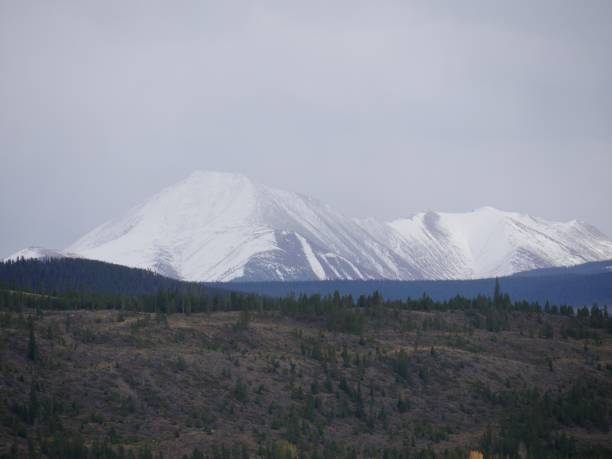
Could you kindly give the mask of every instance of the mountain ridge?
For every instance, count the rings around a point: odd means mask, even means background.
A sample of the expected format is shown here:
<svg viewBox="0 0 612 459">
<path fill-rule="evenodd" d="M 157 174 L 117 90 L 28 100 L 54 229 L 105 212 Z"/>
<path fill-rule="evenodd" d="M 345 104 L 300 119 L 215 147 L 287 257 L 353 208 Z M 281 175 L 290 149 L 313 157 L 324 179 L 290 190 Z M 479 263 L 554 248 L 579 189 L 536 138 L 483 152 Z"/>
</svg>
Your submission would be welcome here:
<svg viewBox="0 0 612 459">
<path fill-rule="evenodd" d="M 70 256 L 94 259 L 133 267 L 150 269 L 167 276 L 190 281 L 335 280 L 390 279 L 394 280 L 483 278 L 507 275 L 531 269 L 571 265 L 612 258 L 612 242 L 593 226 L 577 221 L 553 222 L 519 213 L 501 211 L 487 205 L 468 213 L 423 212 L 389 222 L 348 217 L 322 202 L 308 196 L 267 186 L 242 175 L 219 172 L 196 171 L 176 184 L 165 188 L 143 203 L 134 207 L 122 216 L 98 226 L 61 252 L 40 248 L 18 252 L 7 259 Z"/>
</svg>

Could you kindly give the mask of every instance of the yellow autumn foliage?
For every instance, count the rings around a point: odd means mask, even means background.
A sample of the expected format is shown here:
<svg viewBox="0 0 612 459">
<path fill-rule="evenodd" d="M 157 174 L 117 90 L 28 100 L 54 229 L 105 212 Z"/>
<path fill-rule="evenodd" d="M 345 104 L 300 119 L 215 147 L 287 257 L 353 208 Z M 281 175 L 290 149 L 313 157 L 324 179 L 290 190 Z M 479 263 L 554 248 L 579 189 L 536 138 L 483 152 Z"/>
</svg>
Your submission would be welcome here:
<svg viewBox="0 0 612 459">
<path fill-rule="evenodd" d="M 274 449 L 274 455 L 273 455 L 275 459 L 297 459 L 297 449 L 296 445 L 285 440 L 280 440 L 275 444 Z"/>
<path fill-rule="evenodd" d="M 482 452 L 476 451 L 470 451 L 468 458 L 469 459 L 484 459 L 484 455 Z M 502 456 L 498 454 L 495 454 L 488 456 L 487 459 L 511 459 L 511 457 L 507 455 Z"/>
</svg>

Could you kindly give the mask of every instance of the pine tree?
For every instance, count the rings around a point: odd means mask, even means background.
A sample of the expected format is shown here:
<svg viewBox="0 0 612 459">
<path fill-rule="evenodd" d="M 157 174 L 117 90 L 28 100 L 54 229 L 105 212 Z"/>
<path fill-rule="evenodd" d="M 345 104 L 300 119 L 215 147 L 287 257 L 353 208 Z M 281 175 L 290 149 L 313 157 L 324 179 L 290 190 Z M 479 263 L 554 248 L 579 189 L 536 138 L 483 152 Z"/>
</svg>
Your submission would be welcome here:
<svg viewBox="0 0 612 459">
<path fill-rule="evenodd" d="M 35 362 L 39 360 L 39 353 L 35 338 L 34 323 L 33 319 L 30 316 L 29 323 L 29 338 L 27 355 L 29 359 Z"/>
<path fill-rule="evenodd" d="M 500 306 L 502 303 L 502 295 L 499 280 L 499 278 L 496 278 L 495 283 L 494 295 L 493 300 L 493 304 L 496 306 Z"/>
</svg>

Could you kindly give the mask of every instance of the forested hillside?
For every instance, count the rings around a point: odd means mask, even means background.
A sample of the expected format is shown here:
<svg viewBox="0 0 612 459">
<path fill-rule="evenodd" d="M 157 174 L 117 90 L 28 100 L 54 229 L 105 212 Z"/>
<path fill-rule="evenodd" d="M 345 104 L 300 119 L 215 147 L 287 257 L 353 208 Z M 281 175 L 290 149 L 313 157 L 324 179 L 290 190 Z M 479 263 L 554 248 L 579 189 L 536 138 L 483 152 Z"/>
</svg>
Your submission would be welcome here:
<svg viewBox="0 0 612 459">
<path fill-rule="evenodd" d="M 196 294 L 201 294 L 212 288 L 202 284 L 182 282 L 158 274 L 152 271 L 138 269 L 92 260 L 73 258 L 58 258 L 54 259 L 22 259 L 15 261 L 0 262 L 0 286 L 10 289 L 42 293 L 54 293 L 79 292 L 134 295 L 155 293 L 160 290 L 167 290 L 180 288 L 188 289 Z"/>
<path fill-rule="evenodd" d="M 425 295 L 439 301 L 448 300 L 457 295 L 471 298 L 480 295 L 488 295 L 494 287 L 496 279 L 432 281 L 317 281 L 295 282 L 236 282 L 209 284 L 184 282 L 164 277 L 152 272 L 91 260 L 65 258 L 67 259 L 29 260 L 0 263 L 0 285 L 6 289 L 21 290 L 40 293 L 56 293 L 122 295 L 156 294 L 159 290 L 187 292 L 193 297 L 226 296 L 229 290 L 278 297 L 283 297 L 290 294 L 327 295 L 337 292 L 357 298 L 361 295 L 370 295 L 377 291 L 387 299 L 400 300 L 419 298 Z M 577 306 L 597 304 L 601 306 L 612 304 L 612 271 L 605 268 L 609 262 L 586 264 L 571 268 L 535 271 L 513 276 L 499 278 L 504 290 L 514 299 L 531 302 L 562 304 Z"/>
</svg>

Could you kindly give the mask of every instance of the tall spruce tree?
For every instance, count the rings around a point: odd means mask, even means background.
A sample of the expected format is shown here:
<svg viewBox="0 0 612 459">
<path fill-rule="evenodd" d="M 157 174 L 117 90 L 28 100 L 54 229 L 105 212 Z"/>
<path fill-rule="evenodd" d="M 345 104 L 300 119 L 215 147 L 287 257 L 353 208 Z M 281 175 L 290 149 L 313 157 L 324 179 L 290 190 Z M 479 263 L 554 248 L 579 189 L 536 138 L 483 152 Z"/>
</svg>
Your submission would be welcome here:
<svg viewBox="0 0 612 459">
<path fill-rule="evenodd" d="M 34 325 L 34 321 L 31 316 L 28 323 L 29 327 L 29 339 L 28 346 L 27 355 L 29 359 L 35 362 L 39 360 L 39 353 L 38 348 L 36 343 Z"/>
<path fill-rule="evenodd" d="M 500 285 L 499 280 L 499 278 L 496 278 L 495 282 L 495 286 L 493 300 L 494 305 L 497 306 L 501 305 L 502 301 L 502 297 Z"/>
</svg>

